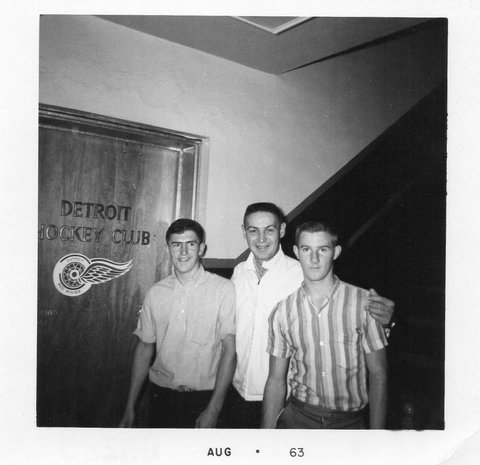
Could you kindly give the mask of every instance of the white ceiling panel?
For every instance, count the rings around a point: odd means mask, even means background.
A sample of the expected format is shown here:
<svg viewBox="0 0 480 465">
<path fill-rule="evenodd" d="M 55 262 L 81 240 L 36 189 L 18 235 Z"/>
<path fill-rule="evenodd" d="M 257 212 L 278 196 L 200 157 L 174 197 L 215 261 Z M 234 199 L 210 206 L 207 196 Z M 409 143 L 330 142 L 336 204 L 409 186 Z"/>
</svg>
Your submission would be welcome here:
<svg viewBox="0 0 480 465">
<path fill-rule="evenodd" d="M 105 19 L 130 28 L 220 57 L 272 74 L 280 74 L 332 56 L 373 41 L 407 30 L 429 20 L 429 18 L 351 17 L 315 17 L 311 18 L 289 17 L 241 17 L 219 16 L 127 16 L 99 16 Z"/>
</svg>

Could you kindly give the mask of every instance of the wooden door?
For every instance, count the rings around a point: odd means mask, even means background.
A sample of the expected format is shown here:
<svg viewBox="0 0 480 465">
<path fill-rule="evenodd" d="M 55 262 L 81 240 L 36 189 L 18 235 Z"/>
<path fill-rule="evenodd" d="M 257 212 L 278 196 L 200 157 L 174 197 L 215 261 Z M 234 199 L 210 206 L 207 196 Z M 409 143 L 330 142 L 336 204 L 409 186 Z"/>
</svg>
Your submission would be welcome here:
<svg viewBox="0 0 480 465">
<path fill-rule="evenodd" d="M 131 358 L 136 339 L 132 334 L 145 293 L 152 284 L 167 275 L 170 269 L 164 238 L 168 225 L 178 217 L 194 217 L 200 140 L 122 121 L 50 107 L 42 107 L 40 111 L 39 146 L 38 313 L 37 374 L 37 425 L 42 426 L 115 426 L 119 420 L 125 403 L 130 375 Z"/>
</svg>

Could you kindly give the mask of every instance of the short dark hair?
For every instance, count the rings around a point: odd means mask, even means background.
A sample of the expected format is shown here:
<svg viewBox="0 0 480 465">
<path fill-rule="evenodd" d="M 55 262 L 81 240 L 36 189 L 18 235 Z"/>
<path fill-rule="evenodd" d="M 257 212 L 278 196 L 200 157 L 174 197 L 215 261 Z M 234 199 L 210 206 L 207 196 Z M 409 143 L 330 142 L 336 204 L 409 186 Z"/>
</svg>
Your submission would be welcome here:
<svg viewBox="0 0 480 465">
<path fill-rule="evenodd" d="M 167 230 L 166 235 L 166 240 L 167 244 L 173 234 L 181 234 L 187 231 L 191 231 L 195 232 L 201 244 L 205 242 L 205 232 L 203 228 L 197 221 L 190 219 L 185 218 L 181 218 L 176 220 L 171 224 Z"/>
<path fill-rule="evenodd" d="M 285 223 L 285 218 L 284 214 L 280 208 L 273 203 L 265 202 L 257 202 L 259 203 L 254 203 L 247 206 L 243 219 L 243 223 L 245 226 L 247 217 L 252 214 L 258 212 L 267 212 L 273 214 L 278 220 L 280 224 Z"/>
<path fill-rule="evenodd" d="M 309 220 L 297 226 L 295 233 L 295 244 L 297 247 L 301 233 L 306 232 L 314 233 L 315 232 L 325 232 L 329 233 L 332 237 L 332 241 L 334 246 L 338 245 L 339 235 L 335 227 L 331 223 L 326 220 Z"/>
</svg>

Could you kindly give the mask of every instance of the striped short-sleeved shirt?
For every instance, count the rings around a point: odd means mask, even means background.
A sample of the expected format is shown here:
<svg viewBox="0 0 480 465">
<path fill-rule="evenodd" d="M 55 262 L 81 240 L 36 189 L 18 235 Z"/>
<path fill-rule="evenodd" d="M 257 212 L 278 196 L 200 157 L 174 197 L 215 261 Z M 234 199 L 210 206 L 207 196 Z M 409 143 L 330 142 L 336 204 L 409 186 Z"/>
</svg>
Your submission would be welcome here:
<svg viewBox="0 0 480 465">
<path fill-rule="evenodd" d="M 291 357 L 289 381 L 292 395 L 301 401 L 324 408 L 340 411 L 355 411 L 365 407 L 368 401 L 365 354 L 381 349 L 388 344 L 382 327 L 366 310 L 368 291 L 341 281 L 335 276 L 335 283 L 331 292 L 321 308 L 317 308 L 302 287 L 278 304 L 269 318 L 269 340 L 267 350 L 269 354 L 281 358 Z"/>
</svg>

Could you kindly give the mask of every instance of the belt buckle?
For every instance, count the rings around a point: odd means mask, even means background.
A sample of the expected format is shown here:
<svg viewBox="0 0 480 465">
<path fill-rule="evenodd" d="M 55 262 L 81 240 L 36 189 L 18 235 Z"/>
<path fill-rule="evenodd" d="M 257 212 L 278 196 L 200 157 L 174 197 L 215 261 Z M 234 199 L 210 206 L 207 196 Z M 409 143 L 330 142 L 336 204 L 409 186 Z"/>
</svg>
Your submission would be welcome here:
<svg viewBox="0 0 480 465">
<path fill-rule="evenodd" d="M 182 392 L 192 392 L 195 390 L 193 389 L 192 389 L 186 386 L 182 385 L 181 385 L 177 387 L 177 391 Z"/>
</svg>

